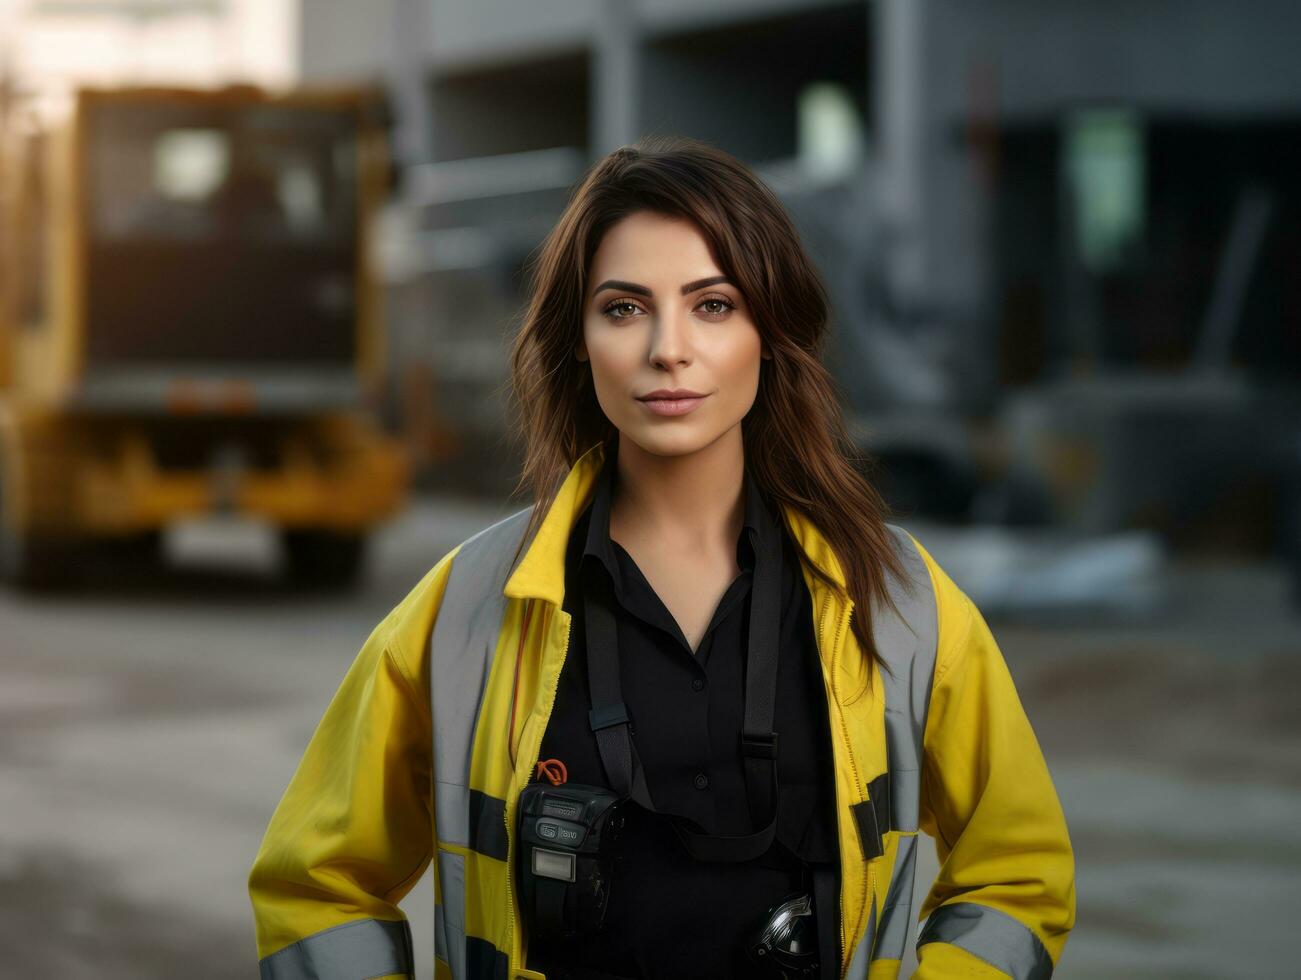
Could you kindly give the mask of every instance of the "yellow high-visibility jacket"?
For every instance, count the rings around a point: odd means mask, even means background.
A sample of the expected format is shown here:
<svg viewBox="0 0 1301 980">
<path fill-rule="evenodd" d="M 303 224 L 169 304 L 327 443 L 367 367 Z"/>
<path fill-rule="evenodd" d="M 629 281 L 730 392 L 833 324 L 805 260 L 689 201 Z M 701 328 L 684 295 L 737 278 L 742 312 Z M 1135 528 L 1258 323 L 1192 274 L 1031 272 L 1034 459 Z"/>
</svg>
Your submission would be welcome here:
<svg viewBox="0 0 1301 980">
<path fill-rule="evenodd" d="M 527 969 L 527 940 L 515 891 L 515 805 L 534 770 L 566 652 L 571 617 L 562 609 L 565 543 L 591 496 L 605 454 L 598 444 L 575 462 L 538 530 L 515 565 L 510 565 L 530 514 L 527 508 L 485 529 L 448 552 L 373 631 L 337 690 L 269 824 L 249 879 L 263 979 L 408 977 L 412 973 L 410 928 L 397 904 L 434 862 L 436 977 L 440 980 L 539 980 L 543 975 Z M 889 583 L 901 616 L 874 609 L 874 637 L 889 671 L 865 657 L 848 625 L 853 602 L 802 568 L 813 603 L 835 763 L 841 873 L 840 906 L 841 976 L 858 980 L 896 977 L 913 920 L 928 916 L 917 946 L 922 980 L 952 977 L 1049 978 L 1075 920 L 1074 861 L 1065 821 L 1044 760 L 1000 651 L 982 615 L 911 534 L 889 525 L 911 581 Z M 786 507 L 786 523 L 807 557 L 843 586 L 844 574 L 829 544 L 806 517 Z M 934 837 L 941 868 L 919 910 L 913 901 L 913 877 L 919 829 Z"/>
</svg>

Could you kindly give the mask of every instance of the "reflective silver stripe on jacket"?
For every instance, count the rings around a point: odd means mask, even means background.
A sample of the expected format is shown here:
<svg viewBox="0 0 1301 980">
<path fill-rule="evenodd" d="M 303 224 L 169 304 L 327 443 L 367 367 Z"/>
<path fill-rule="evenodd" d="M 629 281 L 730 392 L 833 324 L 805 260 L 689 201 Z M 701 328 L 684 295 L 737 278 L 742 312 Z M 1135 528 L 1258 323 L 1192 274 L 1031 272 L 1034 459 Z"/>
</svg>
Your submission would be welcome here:
<svg viewBox="0 0 1301 980">
<path fill-rule="evenodd" d="M 390 921 L 370 918 L 345 923 L 311 935 L 262 959 L 259 964 L 261 980 L 352 980 L 396 974 L 410 977 L 414 972 L 411 933 L 407 921 Z"/>
<path fill-rule="evenodd" d="M 895 830 L 910 831 L 918 829 L 924 733 L 930 699 L 938 642 L 937 604 L 928 569 L 907 532 L 894 525 L 887 525 L 897 540 L 899 555 L 915 591 L 908 595 L 892 577 L 888 588 L 903 618 L 887 615 L 879 616 L 873 637 L 888 669 L 882 671 L 885 700 L 885 722 L 891 796 L 892 825 Z"/>
<path fill-rule="evenodd" d="M 442 901 L 435 904 L 435 928 L 434 937 L 435 957 L 447 964 L 453 977 L 466 978 L 465 960 L 466 944 L 464 916 L 464 895 L 465 887 L 464 856 L 455 853 L 440 851 L 437 856 L 435 872 L 439 877 L 439 890 Z M 454 900 L 448 903 L 448 892 Z"/>
<path fill-rule="evenodd" d="M 430 689 L 433 737 L 433 767 L 436 833 L 439 840 L 504 858 L 505 833 L 502 802 L 469 790 L 469 777 L 474 734 L 508 598 L 501 593 L 510 562 L 530 511 L 526 508 L 488 527 L 462 543 L 453 555 L 443 598 L 430 638 Z"/>
<path fill-rule="evenodd" d="M 924 755 L 923 738 L 929 704 L 938 644 L 937 603 L 929 571 L 908 532 L 888 523 L 910 587 L 891 577 L 887 588 L 899 611 L 899 617 L 884 605 L 874 609 L 873 638 L 887 669 L 881 670 L 885 707 L 885 721 L 892 830 L 906 832 L 899 837 L 889 891 L 879 917 L 874 897 L 868 926 L 851 959 L 848 980 L 866 978 L 870 959 L 902 959 L 913 920 L 914 875 L 920 807 L 921 772 Z"/>
<path fill-rule="evenodd" d="M 915 917 L 913 911 L 915 865 L 924 754 L 923 738 L 929 706 L 938 646 L 937 601 L 928 568 L 908 533 L 898 526 L 886 524 L 896 540 L 898 552 L 913 591 L 909 592 L 892 578 L 889 583 L 889 593 L 900 609 L 900 617 L 881 615 L 873 636 L 888 670 L 882 670 L 885 708 L 885 729 L 890 788 L 891 828 L 903 832 L 898 838 L 891 882 L 873 940 L 872 959 L 898 960 L 903 957 Z"/>
<path fill-rule="evenodd" d="M 996 909 L 974 903 L 962 902 L 941 906 L 930 915 L 918 941 L 919 946 L 932 942 L 943 942 L 958 946 L 1016 980 L 1049 980 L 1053 971 L 1053 964 L 1047 950 L 1034 932 L 1010 916 Z"/>
<path fill-rule="evenodd" d="M 869 952 L 872 947 L 873 939 L 876 929 L 876 904 L 873 896 L 869 896 L 870 905 L 868 922 L 862 939 L 855 948 L 845 980 L 866 980 L 868 974 L 869 960 Z"/>
<path fill-rule="evenodd" d="M 430 687 L 433 740 L 435 835 L 440 843 L 455 844 L 504 861 L 508 855 L 503 801 L 469 788 L 473 740 L 508 600 L 502 591 L 519 541 L 532 508 L 525 508 L 490 526 L 463 542 L 453 554 L 444 593 L 429 641 Z M 435 909 L 435 957 L 447 964 L 455 980 L 464 980 L 478 973 L 476 963 L 486 958 L 482 947 L 465 934 L 466 895 L 464 857 L 440 851 L 434 864 L 440 900 Z"/>
<path fill-rule="evenodd" d="M 890 886 L 881 916 L 873 959 L 902 959 L 907 946 L 909 931 L 913 921 L 912 900 L 915 870 L 917 835 L 900 836 Z"/>
</svg>

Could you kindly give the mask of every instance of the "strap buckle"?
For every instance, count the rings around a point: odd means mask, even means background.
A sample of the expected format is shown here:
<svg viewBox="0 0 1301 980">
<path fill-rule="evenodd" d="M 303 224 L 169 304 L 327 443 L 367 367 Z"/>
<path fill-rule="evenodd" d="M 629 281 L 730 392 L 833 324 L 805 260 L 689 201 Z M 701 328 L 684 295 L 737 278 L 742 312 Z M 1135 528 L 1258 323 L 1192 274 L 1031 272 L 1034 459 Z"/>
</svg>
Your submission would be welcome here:
<svg viewBox="0 0 1301 980">
<path fill-rule="evenodd" d="M 777 759 L 778 732 L 742 732 L 741 739 L 743 752 L 747 757 L 769 759 Z"/>
<path fill-rule="evenodd" d="M 591 708 L 589 712 L 589 726 L 593 732 L 606 728 L 631 722 L 624 701 Z"/>
</svg>

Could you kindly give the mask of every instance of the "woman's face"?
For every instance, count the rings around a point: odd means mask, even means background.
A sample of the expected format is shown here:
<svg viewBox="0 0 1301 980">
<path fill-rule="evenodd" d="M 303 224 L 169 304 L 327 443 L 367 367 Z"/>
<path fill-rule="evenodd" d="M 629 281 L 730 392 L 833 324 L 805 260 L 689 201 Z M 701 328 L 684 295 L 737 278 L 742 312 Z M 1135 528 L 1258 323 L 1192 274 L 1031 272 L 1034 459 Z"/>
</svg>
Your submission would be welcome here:
<svg viewBox="0 0 1301 980">
<path fill-rule="evenodd" d="M 696 224 L 687 220 L 645 211 L 629 215 L 607 230 L 591 262 L 583 315 L 583 337 L 575 352 L 580 360 L 590 360 L 595 391 L 601 408 L 620 433 L 648 453 L 665 456 L 681 455 L 701 450 L 741 423 L 757 396 L 761 358 L 769 357 L 740 290 L 723 276 Z M 675 403 L 648 402 L 645 397 L 662 389 L 687 389 L 700 397 Z"/>
</svg>

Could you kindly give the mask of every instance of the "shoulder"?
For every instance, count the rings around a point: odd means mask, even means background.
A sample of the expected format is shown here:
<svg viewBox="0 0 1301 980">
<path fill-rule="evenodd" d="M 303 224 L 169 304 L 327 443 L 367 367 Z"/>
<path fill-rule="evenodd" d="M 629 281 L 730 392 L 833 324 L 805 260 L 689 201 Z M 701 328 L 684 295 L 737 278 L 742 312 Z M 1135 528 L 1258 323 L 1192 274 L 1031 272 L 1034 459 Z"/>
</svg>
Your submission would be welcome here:
<svg viewBox="0 0 1301 980">
<path fill-rule="evenodd" d="M 488 576 L 498 574 L 501 579 L 498 589 L 502 587 L 534 508 L 530 506 L 518 510 L 487 526 L 462 542 L 453 549 L 458 567 L 458 578 L 465 575 Z M 484 581 L 485 587 L 491 583 Z"/>
<path fill-rule="evenodd" d="M 388 614 L 378 627 L 389 647 L 397 653 L 410 671 L 419 677 L 427 674 L 427 643 L 444 604 L 450 600 L 465 608 L 475 596 L 484 599 L 500 597 L 518 544 L 527 526 L 532 507 L 525 507 L 487 526 L 445 552 Z"/>
<path fill-rule="evenodd" d="M 450 583 L 458 590 L 483 590 L 486 595 L 493 588 L 500 592 L 533 508 L 527 506 L 485 527 L 448 550 L 394 608 L 386 619 L 406 636 L 413 634 L 427 634 Z"/>
<path fill-rule="evenodd" d="M 962 652 L 974 617 L 975 607 L 972 601 L 914 534 L 896 524 L 886 524 L 894 536 L 909 577 L 922 586 L 918 592 L 929 596 L 930 611 L 933 616 L 935 642 L 935 678 L 940 678 Z"/>
</svg>

